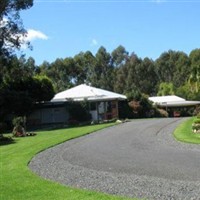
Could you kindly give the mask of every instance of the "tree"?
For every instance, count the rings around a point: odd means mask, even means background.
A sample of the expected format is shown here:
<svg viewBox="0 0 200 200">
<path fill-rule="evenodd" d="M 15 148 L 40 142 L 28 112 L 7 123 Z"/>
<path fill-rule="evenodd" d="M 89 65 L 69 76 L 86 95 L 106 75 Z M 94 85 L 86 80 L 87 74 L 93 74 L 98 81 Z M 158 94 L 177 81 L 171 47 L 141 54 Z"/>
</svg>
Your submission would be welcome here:
<svg viewBox="0 0 200 200">
<path fill-rule="evenodd" d="M 17 58 L 17 56 L 12 56 L 12 58 L 8 59 L 5 63 L 1 65 L 0 72 L 0 76 L 2 80 L 0 83 L 5 82 L 11 80 L 19 80 L 23 79 L 27 77 L 31 77 L 35 74 L 36 68 L 34 63 L 34 59 L 33 58 L 29 58 L 27 61 L 22 55 L 20 58 Z"/>
<path fill-rule="evenodd" d="M 91 52 L 88 51 L 85 53 L 82 52 L 80 53 L 74 57 L 74 65 L 75 69 L 74 80 L 75 85 L 84 84 L 82 83 L 91 82 L 89 81 L 90 77 L 92 68 L 95 62 L 94 61 L 95 58 L 94 57 Z"/>
<path fill-rule="evenodd" d="M 30 91 L 33 91 L 29 93 L 34 95 L 29 95 L 32 97 L 33 101 L 33 103 L 38 102 L 48 101 L 52 99 L 53 98 L 55 93 L 54 90 L 53 85 L 51 80 L 46 76 L 44 76 L 38 75 L 33 77 L 33 82 L 32 87 L 29 88 Z"/>
<path fill-rule="evenodd" d="M 161 84 L 160 82 L 159 89 L 157 95 L 160 96 L 170 95 L 174 95 L 174 88 L 173 83 L 163 82 Z"/>
<path fill-rule="evenodd" d="M 189 58 L 188 55 L 183 52 L 177 52 L 177 59 L 175 61 L 175 65 L 176 69 L 174 73 L 172 81 L 175 88 L 177 88 L 183 85 L 188 79 L 190 74 L 191 68 L 191 63 Z"/>
<path fill-rule="evenodd" d="M 44 75 L 50 78 L 54 87 L 55 91 L 58 92 L 65 90 L 71 87 L 73 84 L 74 70 L 74 62 L 73 58 L 71 58 L 59 59 L 61 58 L 57 59 L 53 62 L 51 64 L 47 62 L 45 62 L 40 66 L 39 67 L 40 75 Z"/>
<path fill-rule="evenodd" d="M 50 70 L 49 72 L 49 76 L 52 81 L 56 92 L 59 92 L 67 89 L 71 87 L 72 84 L 73 86 L 73 79 L 75 75 L 74 68 L 74 62 L 73 58 L 67 58 L 63 59 L 56 59 L 56 61 L 52 63 L 51 64 Z"/>
<path fill-rule="evenodd" d="M 86 76 L 86 78 L 84 82 L 88 84 L 91 84 L 93 81 L 93 76 L 94 78 L 93 74 L 95 71 L 96 58 L 93 55 L 90 51 L 86 51 L 88 52 L 85 52 L 83 57 L 84 59 L 84 65 L 83 69 Z"/>
<path fill-rule="evenodd" d="M 151 102 L 148 100 L 148 96 L 145 95 L 140 92 L 137 88 L 133 88 L 133 90 L 128 93 L 127 94 L 127 98 L 129 102 L 128 104 L 132 110 L 132 116 L 133 118 L 138 117 L 151 117 L 151 111 L 154 109 Z"/>
<path fill-rule="evenodd" d="M 26 71 L 26 73 L 29 73 L 29 75 L 33 75 L 38 73 L 37 72 L 38 67 L 36 67 L 35 61 L 33 57 L 30 57 L 25 61 L 24 68 Z"/>
<path fill-rule="evenodd" d="M 164 52 L 156 61 L 156 71 L 158 78 L 158 83 L 159 87 L 158 94 L 161 95 L 167 95 L 174 94 L 178 88 L 183 86 L 188 79 L 191 71 L 190 61 L 188 57 L 184 52 L 176 51 L 169 50 L 168 52 Z"/>
<path fill-rule="evenodd" d="M 124 47 L 120 45 L 111 53 L 112 58 L 111 56 L 111 61 L 114 68 L 113 71 L 113 79 L 114 85 L 113 90 L 116 92 L 120 93 L 124 93 L 124 87 L 126 83 L 125 82 L 127 74 L 127 70 L 126 63 L 129 58 L 128 52 L 126 51 Z"/>
<path fill-rule="evenodd" d="M 121 65 L 119 69 L 117 69 L 115 77 L 114 90 L 115 92 L 123 94 L 124 92 L 125 94 L 126 83 L 128 71 L 128 69 L 127 65 L 123 65 L 122 67 Z"/>
<path fill-rule="evenodd" d="M 32 110 L 34 103 L 39 102 L 51 100 L 54 95 L 54 92 L 53 87 L 51 82 L 47 77 L 43 76 L 37 76 L 35 77 L 28 77 L 21 79 L 8 80 L 2 84 L 1 83 L 0 92 L 0 112 L 2 118 L 1 120 L 8 114 L 12 114 L 15 116 L 23 116 L 28 114 Z"/>
<path fill-rule="evenodd" d="M 196 93 L 198 93 L 200 90 L 200 49 L 196 49 L 192 51 L 189 56 L 191 61 L 191 72 L 189 77 L 188 82 L 190 85 L 192 90 Z"/>
<path fill-rule="evenodd" d="M 135 85 L 139 88 L 141 92 L 150 95 L 155 95 L 157 88 L 158 77 L 155 71 L 155 66 L 153 61 L 148 58 L 143 58 L 145 59 L 141 61 L 139 65 L 138 63 L 135 68 L 135 73 L 136 75 L 134 79 Z"/>
<path fill-rule="evenodd" d="M 176 51 L 169 50 L 168 52 L 164 52 L 156 61 L 156 70 L 159 80 L 160 84 L 162 82 L 173 82 L 174 77 L 177 70 L 177 65 L 176 67 L 177 61 L 178 61 L 180 56 L 180 52 L 176 52 Z"/>
<path fill-rule="evenodd" d="M 1 56 L 6 57 L 8 57 L 13 53 L 14 49 L 20 49 L 21 45 L 25 42 L 22 37 L 25 37 L 27 33 L 25 29 L 23 28 L 23 24 L 19 14 L 20 11 L 25 9 L 29 9 L 33 4 L 33 0 L 1 0 L 0 7 L 0 58 Z"/>
<path fill-rule="evenodd" d="M 111 64 L 111 57 L 104 47 L 100 47 L 96 54 L 95 64 L 92 70 L 91 76 L 90 81 L 91 79 L 91 84 L 96 87 L 103 88 L 101 89 L 113 90 L 113 67 Z"/>
<path fill-rule="evenodd" d="M 22 20 L 20 18 L 20 11 L 26 9 L 30 8 L 33 4 L 33 0 L 1 0 L 0 5 L 0 120 L 3 121 L 6 114 L 11 114 L 13 110 L 12 109 L 13 102 L 19 102 L 17 99 L 22 97 L 21 96 L 20 92 L 12 91 L 8 90 L 8 84 L 11 79 L 18 77 L 22 78 L 24 76 L 20 76 L 21 72 L 18 67 L 22 65 L 17 59 L 17 58 L 13 56 L 16 49 L 20 49 L 21 45 L 25 43 L 24 37 L 25 37 L 27 33 L 23 26 Z M 20 102 L 22 104 L 24 104 L 24 109 L 28 105 L 29 108 L 30 106 L 26 103 L 28 98 L 25 94 Z M 15 103 L 15 108 L 18 108 L 16 104 Z"/>
<path fill-rule="evenodd" d="M 136 88 L 138 87 L 137 82 L 139 78 L 137 72 L 136 68 L 141 64 L 141 59 L 139 59 L 137 55 L 134 53 L 133 52 L 126 63 L 127 70 L 126 81 L 125 90 L 124 88 L 125 92 L 126 93 L 131 92 L 136 86 Z"/>
<path fill-rule="evenodd" d="M 122 66 L 127 61 L 128 57 L 128 53 L 124 47 L 120 45 L 121 46 L 119 46 L 111 53 L 113 66 L 118 68 Z"/>
</svg>

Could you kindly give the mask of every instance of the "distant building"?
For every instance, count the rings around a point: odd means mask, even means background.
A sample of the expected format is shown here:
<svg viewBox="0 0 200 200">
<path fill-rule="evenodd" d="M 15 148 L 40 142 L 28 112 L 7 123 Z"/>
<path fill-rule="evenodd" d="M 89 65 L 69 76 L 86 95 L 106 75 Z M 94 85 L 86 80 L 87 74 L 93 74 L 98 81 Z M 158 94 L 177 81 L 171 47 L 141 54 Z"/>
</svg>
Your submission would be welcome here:
<svg viewBox="0 0 200 200">
<path fill-rule="evenodd" d="M 153 102 L 153 104 L 158 106 L 159 107 L 164 109 L 169 112 L 170 112 L 171 116 L 173 116 L 172 115 L 176 117 L 176 116 L 180 116 L 181 112 L 188 110 L 188 108 L 194 107 L 194 108 L 199 105 L 200 105 L 200 101 L 188 101 L 180 97 L 173 95 L 169 96 L 161 96 L 149 97 L 149 100 Z"/>
</svg>

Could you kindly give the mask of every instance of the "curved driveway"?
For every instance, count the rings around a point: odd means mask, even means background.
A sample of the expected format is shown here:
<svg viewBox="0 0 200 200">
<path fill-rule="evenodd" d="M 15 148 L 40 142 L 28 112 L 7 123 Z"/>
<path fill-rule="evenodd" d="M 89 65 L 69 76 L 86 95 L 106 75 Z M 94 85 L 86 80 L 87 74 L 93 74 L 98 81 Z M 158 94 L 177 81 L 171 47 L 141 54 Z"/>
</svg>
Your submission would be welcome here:
<svg viewBox="0 0 200 200">
<path fill-rule="evenodd" d="M 30 168 L 35 172 L 45 178 L 76 187 L 90 189 L 113 194 L 131 197 L 139 197 L 153 199 L 182 199 L 200 200 L 200 146 L 185 144 L 175 141 L 172 134 L 176 126 L 185 119 L 177 118 L 168 118 L 165 119 L 136 120 L 105 129 L 89 135 L 66 142 L 53 148 L 47 150 L 37 155 L 30 163 Z"/>
</svg>

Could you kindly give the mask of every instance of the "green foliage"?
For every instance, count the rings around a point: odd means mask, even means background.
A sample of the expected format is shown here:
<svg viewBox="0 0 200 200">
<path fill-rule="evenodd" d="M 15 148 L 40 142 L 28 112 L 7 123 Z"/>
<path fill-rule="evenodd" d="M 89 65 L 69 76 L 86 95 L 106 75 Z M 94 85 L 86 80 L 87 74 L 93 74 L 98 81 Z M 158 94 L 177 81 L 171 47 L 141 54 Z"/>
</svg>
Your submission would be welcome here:
<svg viewBox="0 0 200 200">
<path fill-rule="evenodd" d="M 3 134 L 7 129 L 7 124 L 4 122 L 0 122 L 0 137 L 2 133 Z"/>
<path fill-rule="evenodd" d="M 19 11 L 23 10 L 28 9 L 33 5 L 33 0 L 15 0 L 17 1 L 9 0 L 1 0 L 0 7 L 0 19 L 1 23 L 0 32 L 0 57 L 9 57 L 13 53 L 14 49 L 20 49 L 21 45 L 25 43 L 24 41 L 20 40 L 20 36 L 26 36 L 26 31 L 23 27 L 23 25 L 20 18 Z"/>
<path fill-rule="evenodd" d="M 36 77 L 24 77 L 21 79 L 7 79 L 7 81 L 3 83 L 2 84 L 0 90 L 0 110 L 1 116 L 4 116 L 11 113 L 18 116 L 19 115 L 23 116 L 24 115 L 28 114 L 32 109 L 35 102 L 47 101 L 51 99 L 54 95 L 54 92 L 53 87 L 51 81 L 46 77 L 42 76 L 38 76 Z"/>
<path fill-rule="evenodd" d="M 106 50 L 104 47 L 100 47 L 96 54 L 96 59 L 92 74 L 91 81 L 91 83 L 93 86 L 108 90 L 113 91 L 113 68 L 111 60 L 111 56 Z"/>
<path fill-rule="evenodd" d="M 200 133 L 200 119 L 199 118 L 195 118 L 193 121 L 192 128 L 193 132 L 196 133 Z"/>
<path fill-rule="evenodd" d="M 6 115 L 11 114 L 17 116 L 23 116 L 29 114 L 31 111 L 35 102 L 48 101 L 54 96 L 54 92 L 52 84 L 49 78 L 45 76 L 34 76 L 35 72 L 34 61 L 31 57 L 26 61 L 23 57 L 19 58 L 13 56 L 9 61 L 2 62 L 3 65 L 1 66 L 0 75 L 2 81 L 0 83 L 0 121 L 4 121 Z"/>
<path fill-rule="evenodd" d="M 149 95 L 153 95 L 156 93 L 157 89 L 158 77 L 155 71 L 155 65 L 153 61 L 148 58 L 144 58 L 141 62 L 139 66 L 138 64 L 135 70 L 135 74 L 136 72 L 137 76 L 135 76 L 134 81 L 136 86 L 141 92 Z"/>
<path fill-rule="evenodd" d="M 95 56 L 89 51 L 80 53 L 72 58 L 58 59 L 52 63 L 45 63 L 39 67 L 40 74 L 47 75 L 52 81 L 56 92 L 65 90 L 78 84 L 85 83 L 90 84 L 93 86 L 117 92 L 123 94 L 131 93 L 133 89 L 137 88 L 140 92 L 154 97 L 158 92 L 161 95 L 169 95 L 173 94 L 178 95 L 189 100 L 198 100 L 200 97 L 200 92 L 193 92 L 199 90 L 199 81 L 192 81 L 191 76 L 198 78 L 196 75 L 198 70 L 199 50 L 194 50 L 189 56 L 183 52 L 170 50 L 161 54 L 159 58 L 155 61 L 148 58 L 141 59 L 134 53 L 129 54 L 124 47 L 119 45 L 110 55 L 103 46 L 99 48 Z"/>
<path fill-rule="evenodd" d="M 140 90 L 135 87 L 134 87 L 131 89 L 133 90 L 127 93 L 126 94 L 127 100 L 130 101 L 135 100 L 136 101 L 140 101 L 140 100 L 142 96 L 141 92 L 139 91 Z"/>
<path fill-rule="evenodd" d="M 194 93 L 198 93 L 200 90 L 200 65 L 197 65 L 192 67 L 192 71 L 188 80 L 188 82 L 190 86 L 192 92 Z"/>
<path fill-rule="evenodd" d="M 177 88 L 183 85 L 187 80 L 190 75 L 191 71 L 190 65 L 191 65 L 189 57 L 185 53 L 181 52 L 178 52 L 178 57 L 175 63 L 175 67 L 176 69 L 173 75 L 173 80 L 172 82 L 175 88 Z"/>
<path fill-rule="evenodd" d="M 194 133 L 199 133 L 200 129 L 200 123 L 193 123 L 192 125 L 192 129 Z"/>
<path fill-rule="evenodd" d="M 52 82 L 47 76 L 38 75 L 34 77 L 33 78 L 33 88 L 30 88 L 32 91 L 34 101 L 37 102 L 48 101 L 52 99 L 55 93 L 54 90 Z"/>
<path fill-rule="evenodd" d="M 160 82 L 159 89 L 157 95 L 160 96 L 170 95 L 174 95 L 174 88 L 173 83 L 162 82 L 161 84 Z"/>
<path fill-rule="evenodd" d="M 128 53 L 124 47 L 120 45 L 120 46 L 117 47 L 111 54 L 112 58 L 112 62 L 115 68 L 116 67 L 120 67 L 127 61 L 128 57 Z"/>
<path fill-rule="evenodd" d="M 25 122 L 25 118 L 20 116 L 19 117 L 15 117 L 12 121 L 13 126 L 20 126 L 18 125 L 24 126 Z"/>
<path fill-rule="evenodd" d="M 163 109 L 157 109 L 156 107 L 155 112 L 155 117 L 168 117 L 169 115 L 167 111 Z"/>
<path fill-rule="evenodd" d="M 153 117 L 155 114 L 154 108 L 152 104 L 148 99 L 148 96 L 145 95 L 140 93 L 140 91 L 135 88 L 132 92 L 128 93 L 127 94 L 127 98 L 129 107 L 132 109 L 132 116 L 129 118 L 148 117 Z M 127 114 L 129 114 L 128 112 Z"/>
<path fill-rule="evenodd" d="M 21 91 L 9 90 L 8 88 L 4 89 L 6 88 L 0 90 L 0 114 L 1 112 L 0 120 L 4 120 L 2 119 L 8 114 L 20 115 L 24 115 L 30 111 L 32 107 L 32 100 L 28 94 L 23 91 Z"/>
<path fill-rule="evenodd" d="M 121 67 L 116 70 L 115 71 L 115 78 L 114 91 L 118 93 L 123 94 L 126 92 L 127 85 L 127 81 L 128 67 L 126 65 L 122 65 Z"/>
<path fill-rule="evenodd" d="M 71 118 L 69 119 L 69 123 L 72 124 L 78 124 L 80 122 L 87 122 L 91 120 L 91 114 L 90 116 L 88 104 L 87 102 L 70 102 L 68 106 L 68 110 Z"/>
<path fill-rule="evenodd" d="M 132 109 L 131 108 L 128 104 L 128 101 L 122 101 L 120 102 L 119 103 L 119 118 L 122 119 L 126 119 L 126 118 L 130 119 L 134 118 L 134 114 Z"/>
<path fill-rule="evenodd" d="M 188 100 L 197 100 L 197 102 L 200 98 L 200 92 L 196 92 L 196 90 L 198 83 L 192 84 L 190 82 L 186 82 L 185 84 L 176 89 L 176 95 L 177 95 L 184 98 Z M 199 86 L 200 88 L 200 85 Z"/>
<path fill-rule="evenodd" d="M 26 122 L 26 118 L 24 117 L 18 116 L 20 117 L 15 117 L 12 121 L 13 126 L 14 126 L 13 130 L 12 134 L 13 132 L 13 136 L 19 137 L 20 136 L 24 136 L 26 135 L 25 130 Z"/>
<path fill-rule="evenodd" d="M 193 123 L 196 124 L 200 124 L 200 119 L 198 118 L 196 119 L 194 119 Z"/>
<path fill-rule="evenodd" d="M 182 52 L 169 50 L 170 51 L 162 53 L 160 57 L 156 60 L 156 71 L 158 75 L 160 84 L 162 82 L 166 82 L 170 83 L 171 82 L 177 86 L 180 86 L 181 83 L 184 83 L 188 76 L 188 70 L 189 60 L 187 56 L 187 55 Z M 179 80 L 176 79 L 180 78 L 181 81 L 178 83 Z M 178 77 L 175 76 L 179 75 L 178 76 Z"/>
</svg>

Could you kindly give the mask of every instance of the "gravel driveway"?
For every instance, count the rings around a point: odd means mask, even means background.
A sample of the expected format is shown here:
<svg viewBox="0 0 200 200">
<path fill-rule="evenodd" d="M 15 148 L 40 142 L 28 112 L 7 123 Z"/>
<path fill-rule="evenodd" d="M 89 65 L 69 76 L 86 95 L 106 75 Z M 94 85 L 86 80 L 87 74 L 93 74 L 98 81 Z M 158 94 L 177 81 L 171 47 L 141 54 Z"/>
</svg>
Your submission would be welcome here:
<svg viewBox="0 0 200 200">
<path fill-rule="evenodd" d="M 162 119 L 136 120 L 105 129 L 89 135 L 69 141 L 40 153 L 33 158 L 29 166 L 34 172 L 47 179 L 54 180 L 61 183 L 75 187 L 99 191 L 110 194 L 159 200 L 200 200 L 200 145 L 194 145 L 181 143 L 174 140 L 172 134 L 175 127 L 185 119 L 179 118 L 167 118 Z"/>
</svg>

